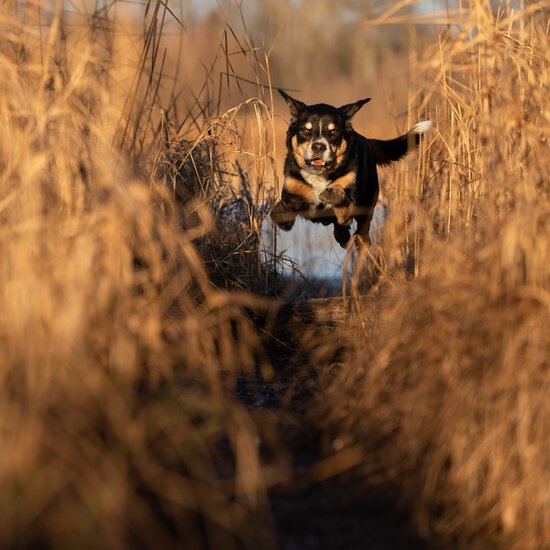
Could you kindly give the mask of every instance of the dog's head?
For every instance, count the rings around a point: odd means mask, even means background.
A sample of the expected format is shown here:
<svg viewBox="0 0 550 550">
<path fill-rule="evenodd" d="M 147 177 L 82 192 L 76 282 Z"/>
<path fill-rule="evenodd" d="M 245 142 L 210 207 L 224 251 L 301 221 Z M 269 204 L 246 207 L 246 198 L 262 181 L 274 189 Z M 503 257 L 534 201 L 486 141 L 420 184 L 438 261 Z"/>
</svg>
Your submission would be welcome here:
<svg viewBox="0 0 550 550">
<path fill-rule="evenodd" d="M 356 102 L 339 107 L 322 104 L 308 105 L 291 97 L 280 89 L 281 94 L 287 103 L 292 117 L 287 136 L 287 143 L 293 154 L 296 161 L 301 169 L 313 174 L 323 175 L 334 171 L 343 163 L 350 139 L 353 133 L 350 121 L 355 114 L 370 98 L 360 100 Z"/>
</svg>

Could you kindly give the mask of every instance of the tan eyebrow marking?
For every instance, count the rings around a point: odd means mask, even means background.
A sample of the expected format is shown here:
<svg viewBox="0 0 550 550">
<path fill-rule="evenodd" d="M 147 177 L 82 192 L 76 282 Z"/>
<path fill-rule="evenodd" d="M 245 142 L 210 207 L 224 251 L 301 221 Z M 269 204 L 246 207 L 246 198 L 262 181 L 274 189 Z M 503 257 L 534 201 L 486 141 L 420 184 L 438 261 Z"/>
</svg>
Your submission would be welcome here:
<svg viewBox="0 0 550 550">
<path fill-rule="evenodd" d="M 307 122 L 305 125 L 305 128 L 308 129 L 312 129 L 313 125 L 311 122 Z"/>
<path fill-rule="evenodd" d="M 335 125 L 334 123 L 329 123 L 328 128 L 329 131 L 334 130 L 336 126 Z"/>
</svg>

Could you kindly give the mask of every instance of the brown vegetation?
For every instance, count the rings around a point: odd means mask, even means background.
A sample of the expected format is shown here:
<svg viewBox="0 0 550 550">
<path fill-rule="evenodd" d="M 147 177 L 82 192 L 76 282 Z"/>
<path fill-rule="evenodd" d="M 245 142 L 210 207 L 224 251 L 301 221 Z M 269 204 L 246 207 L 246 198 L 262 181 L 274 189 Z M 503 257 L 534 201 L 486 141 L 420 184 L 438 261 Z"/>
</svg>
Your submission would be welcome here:
<svg viewBox="0 0 550 550">
<path fill-rule="evenodd" d="M 550 408 L 546 397 L 550 388 L 549 230 L 550 208 L 547 98 L 550 86 L 548 28 L 541 3 L 533 3 L 518 12 L 502 8 L 496 14 L 480 1 L 453 16 L 455 24 L 419 57 L 420 110 L 427 109 L 437 122 L 437 135 L 415 174 L 387 188 L 392 216 L 386 225 L 378 265 L 385 266 L 381 277 L 390 284 L 374 338 L 367 342 L 361 330 L 340 374 L 323 397 L 324 420 L 332 425 L 331 437 L 348 446 L 358 445 L 366 452 L 361 471 L 368 486 L 383 487 L 410 512 L 417 530 L 425 536 L 445 545 L 505 548 L 546 548 L 550 539 L 550 461 Z M 415 279 L 400 283 L 392 266 L 405 264 L 413 257 Z M 369 316 L 359 308 L 359 319 Z"/>
<path fill-rule="evenodd" d="M 235 375 L 252 367 L 258 339 L 241 313 L 253 298 L 218 291 L 210 282 L 196 242 L 215 226 L 206 202 L 213 188 L 195 190 L 179 211 L 166 180 L 159 179 L 159 152 L 167 148 L 146 110 L 156 108 L 151 92 L 159 83 L 158 66 L 144 54 L 124 112 L 117 108 L 118 88 L 115 79 L 126 70 L 110 45 L 117 33 L 101 12 L 75 19 L 58 8 L 50 15 L 13 6 L 1 13 L 0 86 L 0 343 L 0 434 L 2 453 L 0 460 L 0 547 L 172 547 L 193 548 L 268 545 L 265 492 L 253 427 L 244 411 L 231 397 Z M 201 181 L 222 174 L 218 164 L 208 171 L 197 165 Z"/>
<path fill-rule="evenodd" d="M 437 33 L 416 27 L 411 2 L 385 16 L 361 10 L 355 2 L 319 2 L 313 15 L 306 2 L 276 3 L 265 0 L 249 12 L 225 5 L 198 21 L 159 2 L 146 4 L 143 15 L 119 2 L 98 5 L 96 11 L 46 11 L 41 4 L 6 4 L 0 18 L 0 421 L 0 546 L 250 548 L 275 546 L 267 488 L 285 475 L 284 462 L 266 443 L 279 438 L 264 428 L 282 423 L 309 445 L 314 425 L 328 442 L 326 458 L 300 478 L 316 480 L 354 469 L 367 496 L 376 488 L 406 509 L 416 530 L 428 540 L 471 547 L 546 548 L 550 537 L 550 429 L 548 395 L 550 388 L 550 186 L 548 178 L 549 94 L 548 2 L 525 2 L 516 11 L 478 0 L 440 18 Z M 303 101 L 347 102 L 373 93 L 377 106 L 357 116 L 356 129 L 373 137 L 388 137 L 422 119 L 433 118 L 437 127 L 416 156 L 380 173 L 389 216 L 377 246 L 360 259 L 344 305 L 293 304 L 254 328 L 248 313 L 278 291 L 276 234 L 267 245 L 262 229 L 272 195 L 278 193 L 286 110 L 273 100 L 275 87 L 303 88 Z M 277 319 L 286 321 L 272 329 L 286 355 L 270 357 L 276 367 L 309 364 L 289 386 L 319 399 L 301 402 L 289 421 L 252 415 L 234 398 L 235 387 L 248 372 L 268 380 L 274 374 L 263 352 L 263 332 Z M 305 340 L 299 360 L 292 359 L 292 336 Z M 325 17 L 342 23 L 319 35 Z M 359 295 L 367 281 L 378 281 L 367 298 Z"/>
</svg>

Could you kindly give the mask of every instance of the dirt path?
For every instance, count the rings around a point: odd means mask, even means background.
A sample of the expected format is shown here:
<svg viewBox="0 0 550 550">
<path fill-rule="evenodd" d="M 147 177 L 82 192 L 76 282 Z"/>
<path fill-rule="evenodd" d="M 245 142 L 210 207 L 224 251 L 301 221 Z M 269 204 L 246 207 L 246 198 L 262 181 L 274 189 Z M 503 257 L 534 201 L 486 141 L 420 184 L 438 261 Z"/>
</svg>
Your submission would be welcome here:
<svg viewBox="0 0 550 550">
<path fill-rule="evenodd" d="M 356 490 L 359 485 L 352 471 L 328 477 L 315 475 L 323 461 L 330 460 L 331 455 L 323 449 L 320 427 L 307 420 L 307 410 L 316 395 L 316 377 L 321 366 L 316 363 L 316 355 L 320 354 L 327 359 L 326 351 L 318 348 L 323 345 L 332 349 L 333 357 L 327 360 L 337 360 L 339 354 L 345 353 L 345 325 L 349 321 L 351 302 L 337 298 L 307 300 L 286 304 L 259 321 L 260 328 L 266 336 L 266 346 L 276 374 L 272 381 L 247 381 L 241 388 L 242 395 L 262 417 L 265 423 L 264 411 L 269 411 L 283 436 L 285 447 L 292 459 L 291 476 L 287 482 L 271 490 L 270 498 L 277 536 L 282 550 L 372 550 L 425 549 L 430 547 L 414 537 L 408 529 L 406 519 L 391 503 Z M 371 313 L 374 324 L 380 306 L 378 297 L 364 297 L 362 306 Z"/>
</svg>

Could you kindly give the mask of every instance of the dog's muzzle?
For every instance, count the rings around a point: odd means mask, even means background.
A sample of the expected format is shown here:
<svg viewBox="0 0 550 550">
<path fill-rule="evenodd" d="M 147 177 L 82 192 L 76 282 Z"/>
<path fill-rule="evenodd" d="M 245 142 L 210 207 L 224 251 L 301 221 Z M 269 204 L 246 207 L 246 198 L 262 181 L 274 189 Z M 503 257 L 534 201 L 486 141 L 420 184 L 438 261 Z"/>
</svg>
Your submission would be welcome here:
<svg viewBox="0 0 550 550">
<path fill-rule="evenodd" d="M 316 141 L 311 144 L 305 159 L 306 165 L 317 170 L 321 170 L 329 167 L 332 162 L 333 158 L 332 152 L 325 142 L 321 141 Z"/>
</svg>

